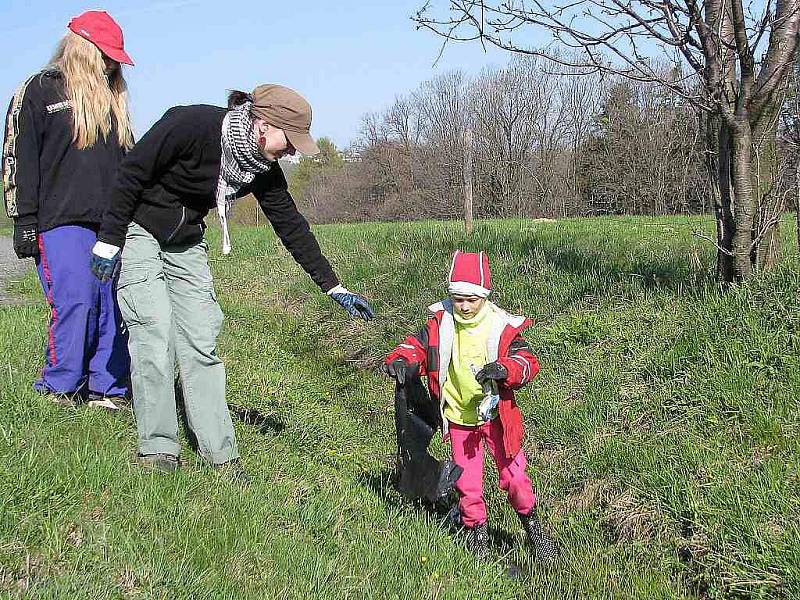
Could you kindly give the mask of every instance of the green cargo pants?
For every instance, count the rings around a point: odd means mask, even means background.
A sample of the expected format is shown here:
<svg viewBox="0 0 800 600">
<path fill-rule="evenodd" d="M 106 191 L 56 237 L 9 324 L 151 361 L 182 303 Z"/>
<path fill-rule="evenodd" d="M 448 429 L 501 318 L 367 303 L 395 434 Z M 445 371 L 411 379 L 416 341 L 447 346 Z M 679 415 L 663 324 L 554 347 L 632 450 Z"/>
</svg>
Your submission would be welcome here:
<svg viewBox="0 0 800 600">
<path fill-rule="evenodd" d="M 164 453 L 178 456 L 180 451 L 174 384 L 174 365 L 177 358 L 188 424 L 197 439 L 200 455 L 217 465 L 238 458 L 236 439 L 225 397 L 225 372 L 223 363 L 216 353 L 216 340 L 222 324 L 223 316 L 215 296 L 205 240 L 194 245 L 162 247 L 157 240 L 138 224 L 132 222 L 127 232 L 117 293 L 122 316 L 128 328 L 133 400 L 138 432 L 138 450 L 140 454 Z"/>
</svg>

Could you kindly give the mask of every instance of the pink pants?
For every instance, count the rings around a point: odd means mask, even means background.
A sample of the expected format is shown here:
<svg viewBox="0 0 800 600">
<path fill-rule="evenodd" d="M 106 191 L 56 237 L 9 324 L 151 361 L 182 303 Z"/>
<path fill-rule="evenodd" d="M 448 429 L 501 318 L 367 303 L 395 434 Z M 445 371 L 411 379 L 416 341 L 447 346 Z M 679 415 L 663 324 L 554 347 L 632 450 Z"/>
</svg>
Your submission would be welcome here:
<svg viewBox="0 0 800 600">
<path fill-rule="evenodd" d="M 460 496 L 459 509 L 464 526 L 470 528 L 487 521 L 486 505 L 483 496 L 483 444 L 484 438 L 498 470 L 500 488 L 507 492 L 510 504 L 518 513 L 527 514 L 536 506 L 536 497 L 533 491 L 531 482 L 525 472 L 527 460 L 521 449 L 513 459 L 507 458 L 504 450 L 502 425 L 498 417 L 489 422 L 478 426 L 466 426 L 450 423 L 450 439 L 454 462 L 464 469 L 456 484 L 456 488 Z"/>
</svg>

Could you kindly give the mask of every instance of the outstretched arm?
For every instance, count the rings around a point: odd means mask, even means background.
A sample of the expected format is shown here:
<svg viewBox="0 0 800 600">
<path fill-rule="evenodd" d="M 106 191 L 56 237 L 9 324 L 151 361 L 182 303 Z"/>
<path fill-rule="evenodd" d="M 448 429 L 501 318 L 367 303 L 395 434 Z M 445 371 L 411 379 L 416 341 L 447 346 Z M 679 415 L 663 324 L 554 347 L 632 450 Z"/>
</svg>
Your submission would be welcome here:
<svg viewBox="0 0 800 600">
<path fill-rule="evenodd" d="M 321 251 L 320 247 L 305 218 L 298 210 L 289 192 L 285 177 L 280 167 L 276 164 L 266 173 L 257 177 L 253 185 L 253 192 L 267 218 L 281 241 L 298 264 L 304 269 L 324 293 L 339 285 L 339 281 L 330 264 Z"/>
<path fill-rule="evenodd" d="M 352 316 L 368 320 L 373 317 L 373 310 L 367 301 L 361 296 L 351 292 L 341 285 L 330 264 L 322 253 L 318 243 L 305 218 L 298 210 L 289 192 L 284 174 L 278 165 L 274 165 L 269 172 L 258 177 L 253 187 L 253 192 L 276 233 L 295 260 L 311 277 L 318 286 L 338 303 Z"/>
</svg>

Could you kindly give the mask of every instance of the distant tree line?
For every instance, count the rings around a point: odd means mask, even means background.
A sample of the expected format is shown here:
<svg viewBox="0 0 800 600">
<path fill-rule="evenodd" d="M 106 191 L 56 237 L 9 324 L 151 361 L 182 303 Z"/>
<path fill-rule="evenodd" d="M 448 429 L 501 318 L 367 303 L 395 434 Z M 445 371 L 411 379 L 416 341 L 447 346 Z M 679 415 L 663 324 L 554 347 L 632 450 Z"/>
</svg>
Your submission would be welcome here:
<svg viewBox="0 0 800 600">
<path fill-rule="evenodd" d="M 472 151 L 475 212 L 477 217 L 554 217 L 613 214 L 654 215 L 711 211 L 704 152 L 704 121 L 681 97 L 660 85 L 595 74 L 580 74 L 536 57 L 517 57 L 504 68 L 487 70 L 473 79 L 456 70 L 431 79 L 411 93 L 397 97 L 383 112 L 364 115 L 358 141 L 341 153 L 326 140 L 320 158 L 303 159 L 291 178 L 292 192 L 315 222 L 445 218 L 458 217 L 463 203 L 463 169 L 466 153 Z M 466 130 L 471 129 L 472 148 L 465 147 Z"/>
</svg>

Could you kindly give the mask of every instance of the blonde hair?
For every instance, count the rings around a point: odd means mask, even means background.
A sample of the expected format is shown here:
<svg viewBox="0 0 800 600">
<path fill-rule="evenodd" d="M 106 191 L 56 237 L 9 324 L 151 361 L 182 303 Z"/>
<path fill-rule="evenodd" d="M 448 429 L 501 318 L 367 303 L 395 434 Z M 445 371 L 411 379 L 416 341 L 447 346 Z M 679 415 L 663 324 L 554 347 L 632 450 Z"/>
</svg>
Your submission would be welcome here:
<svg viewBox="0 0 800 600">
<path fill-rule="evenodd" d="M 128 108 L 127 86 L 120 68 L 107 75 L 102 53 L 95 45 L 69 30 L 57 46 L 49 66 L 60 71 L 64 77 L 66 94 L 72 109 L 73 141 L 79 149 L 89 148 L 95 144 L 99 134 L 107 140 L 112 128 L 112 122 L 116 127 L 119 145 L 127 149 L 133 147 L 133 135 Z"/>
</svg>

